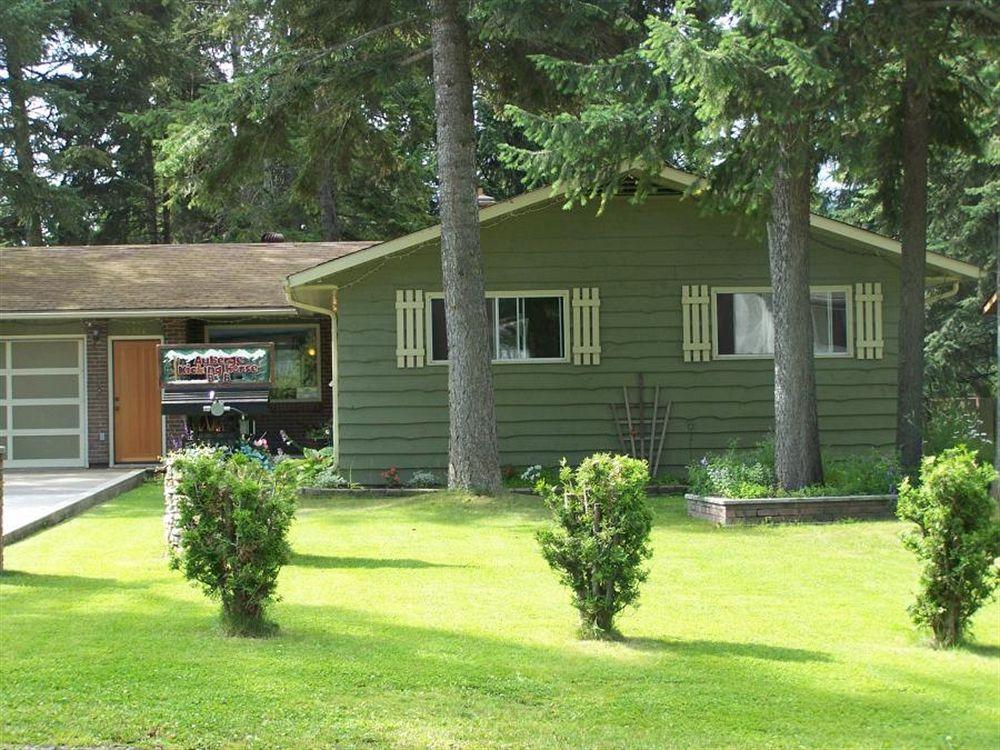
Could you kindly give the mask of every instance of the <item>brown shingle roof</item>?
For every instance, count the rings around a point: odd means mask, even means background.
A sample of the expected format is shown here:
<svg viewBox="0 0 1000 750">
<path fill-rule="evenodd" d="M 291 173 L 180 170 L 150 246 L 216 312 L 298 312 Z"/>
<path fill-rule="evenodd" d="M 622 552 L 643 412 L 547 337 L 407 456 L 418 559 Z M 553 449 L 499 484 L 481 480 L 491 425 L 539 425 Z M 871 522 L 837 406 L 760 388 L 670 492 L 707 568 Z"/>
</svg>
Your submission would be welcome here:
<svg viewBox="0 0 1000 750">
<path fill-rule="evenodd" d="M 166 310 L 216 310 L 258 308 L 291 308 L 284 297 L 282 286 L 287 274 L 367 248 L 372 242 L 290 242 L 265 244 L 199 244 L 0 248 L 0 313 L 10 316 L 17 313 Z"/>
</svg>

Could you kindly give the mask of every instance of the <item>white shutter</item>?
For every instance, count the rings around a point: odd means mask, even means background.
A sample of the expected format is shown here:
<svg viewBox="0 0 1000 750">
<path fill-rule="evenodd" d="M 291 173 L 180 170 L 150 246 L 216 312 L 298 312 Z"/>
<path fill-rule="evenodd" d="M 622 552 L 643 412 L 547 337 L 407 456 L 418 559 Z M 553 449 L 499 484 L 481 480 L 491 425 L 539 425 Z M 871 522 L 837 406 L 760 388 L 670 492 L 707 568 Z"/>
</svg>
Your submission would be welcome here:
<svg viewBox="0 0 1000 750">
<path fill-rule="evenodd" d="M 572 288 L 572 346 L 573 364 L 578 365 L 600 365 L 601 346 L 600 341 L 600 304 L 599 289 L 595 287 Z"/>
<path fill-rule="evenodd" d="M 396 290 L 397 341 L 397 368 L 412 368 L 424 366 L 426 353 L 424 336 L 425 302 L 423 290 Z"/>
<path fill-rule="evenodd" d="M 712 347 L 710 314 L 711 306 L 711 299 L 708 285 L 683 285 L 682 291 L 683 354 L 685 362 L 705 362 L 711 359 Z"/>
<path fill-rule="evenodd" d="M 856 283 L 855 288 L 855 317 L 854 321 L 855 335 L 855 351 L 858 359 L 882 359 L 884 346 L 883 331 L 882 306 L 883 298 L 881 283 Z"/>
</svg>

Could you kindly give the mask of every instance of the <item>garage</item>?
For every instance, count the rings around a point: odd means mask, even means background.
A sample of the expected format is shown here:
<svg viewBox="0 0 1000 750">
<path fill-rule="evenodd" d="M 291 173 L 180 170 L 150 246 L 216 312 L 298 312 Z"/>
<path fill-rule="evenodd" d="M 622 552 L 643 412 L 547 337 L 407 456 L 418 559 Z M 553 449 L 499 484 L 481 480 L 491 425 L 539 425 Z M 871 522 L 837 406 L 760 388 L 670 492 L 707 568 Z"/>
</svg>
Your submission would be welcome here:
<svg viewBox="0 0 1000 750">
<path fill-rule="evenodd" d="M 83 336 L 53 336 L 49 337 L 12 337 L 0 339 L 0 441 L 6 448 L 6 462 L 11 468 L 54 467 L 83 467 L 87 465 L 85 352 Z"/>
</svg>

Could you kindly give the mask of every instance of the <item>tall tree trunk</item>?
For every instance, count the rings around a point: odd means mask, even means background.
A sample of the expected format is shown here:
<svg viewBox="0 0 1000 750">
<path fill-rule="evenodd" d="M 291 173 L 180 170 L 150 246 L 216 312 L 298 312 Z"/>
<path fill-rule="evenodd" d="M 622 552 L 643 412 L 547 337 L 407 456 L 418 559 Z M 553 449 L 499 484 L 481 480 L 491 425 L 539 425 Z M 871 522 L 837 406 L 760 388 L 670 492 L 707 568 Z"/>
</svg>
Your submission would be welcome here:
<svg viewBox="0 0 1000 750">
<path fill-rule="evenodd" d="M 322 238 L 326 241 L 337 241 L 342 239 L 342 229 L 336 201 L 336 196 L 329 156 L 323 155 L 320 159 L 319 167 L 320 173 L 320 180 L 318 188 L 318 199 L 321 215 Z"/>
<path fill-rule="evenodd" d="M 925 277 L 927 238 L 927 204 L 928 148 L 930 128 L 930 106 L 927 82 L 928 68 L 928 50 L 922 44 L 914 43 L 907 46 L 905 65 L 903 139 L 901 199 L 901 242 L 902 246 L 899 332 L 898 341 L 898 403 L 896 440 L 902 466 L 905 472 L 914 473 L 919 469 L 922 450 L 924 412 L 923 395 L 925 317 Z"/>
<path fill-rule="evenodd" d="M 823 481 L 818 424 L 811 307 L 808 243 L 812 170 L 805 141 L 798 132 L 790 130 L 780 148 L 775 174 L 767 229 L 774 309 L 775 335 L 774 373 L 775 447 L 775 471 L 778 485 L 789 491 Z"/>
<path fill-rule="evenodd" d="M 17 169 L 23 190 L 27 192 L 27 198 L 18 206 L 24 226 L 26 242 L 30 245 L 43 245 L 41 221 L 32 191 L 35 180 L 35 166 L 34 155 L 30 141 L 30 123 L 27 105 L 27 93 L 23 73 L 24 62 L 15 41 L 5 37 L 2 41 L 6 52 L 6 65 L 8 73 L 13 125 L 14 148 L 17 164 Z"/>
<path fill-rule="evenodd" d="M 432 0 L 432 49 L 437 125 L 437 146 L 440 199 L 442 272 L 449 354 L 449 410 L 450 414 L 449 487 L 494 493 L 500 488 L 499 455 L 485 297 L 484 264 L 481 249 L 476 187 L 476 172 L 471 69 L 465 4 L 455 0 Z"/>
<path fill-rule="evenodd" d="M 142 147 L 143 151 L 143 169 L 145 182 L 144 219 L 146 236 L 148 244 L 156 244 L 160 239 L 157 220 L 158 216 L 158 203 L 156 190 L 155 163 L 151 140 L 144 138 Z"/>
</svg>

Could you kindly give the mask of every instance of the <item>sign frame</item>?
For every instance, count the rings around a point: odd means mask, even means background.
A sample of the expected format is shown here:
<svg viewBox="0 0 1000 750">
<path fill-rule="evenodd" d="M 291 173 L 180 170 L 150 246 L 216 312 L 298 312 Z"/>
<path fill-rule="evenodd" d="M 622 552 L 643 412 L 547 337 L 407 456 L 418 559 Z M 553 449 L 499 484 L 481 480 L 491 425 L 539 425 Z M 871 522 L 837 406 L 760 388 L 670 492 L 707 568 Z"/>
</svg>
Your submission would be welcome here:
<svg viewBox="0 0 1000 750">
<path fill-rule="evenodd" d="M 265 389 L 269 391 L 274 387 L 276 363 L 274 342 L 234 342 L 236 343 L 216 344 L 197 343 L 187 344 L 158 344 L 157 349 L 157 366 L 159 382 L 161 390 L 170 392 L 216 390 L 221 391 L 234 390 Z M 268 381 L 210 381 L 206 380 L 174 381 L 164 380 L 164 352 L 172 349 L 212 350 L 266 349 L 268 364 Z"/>
</svg>

